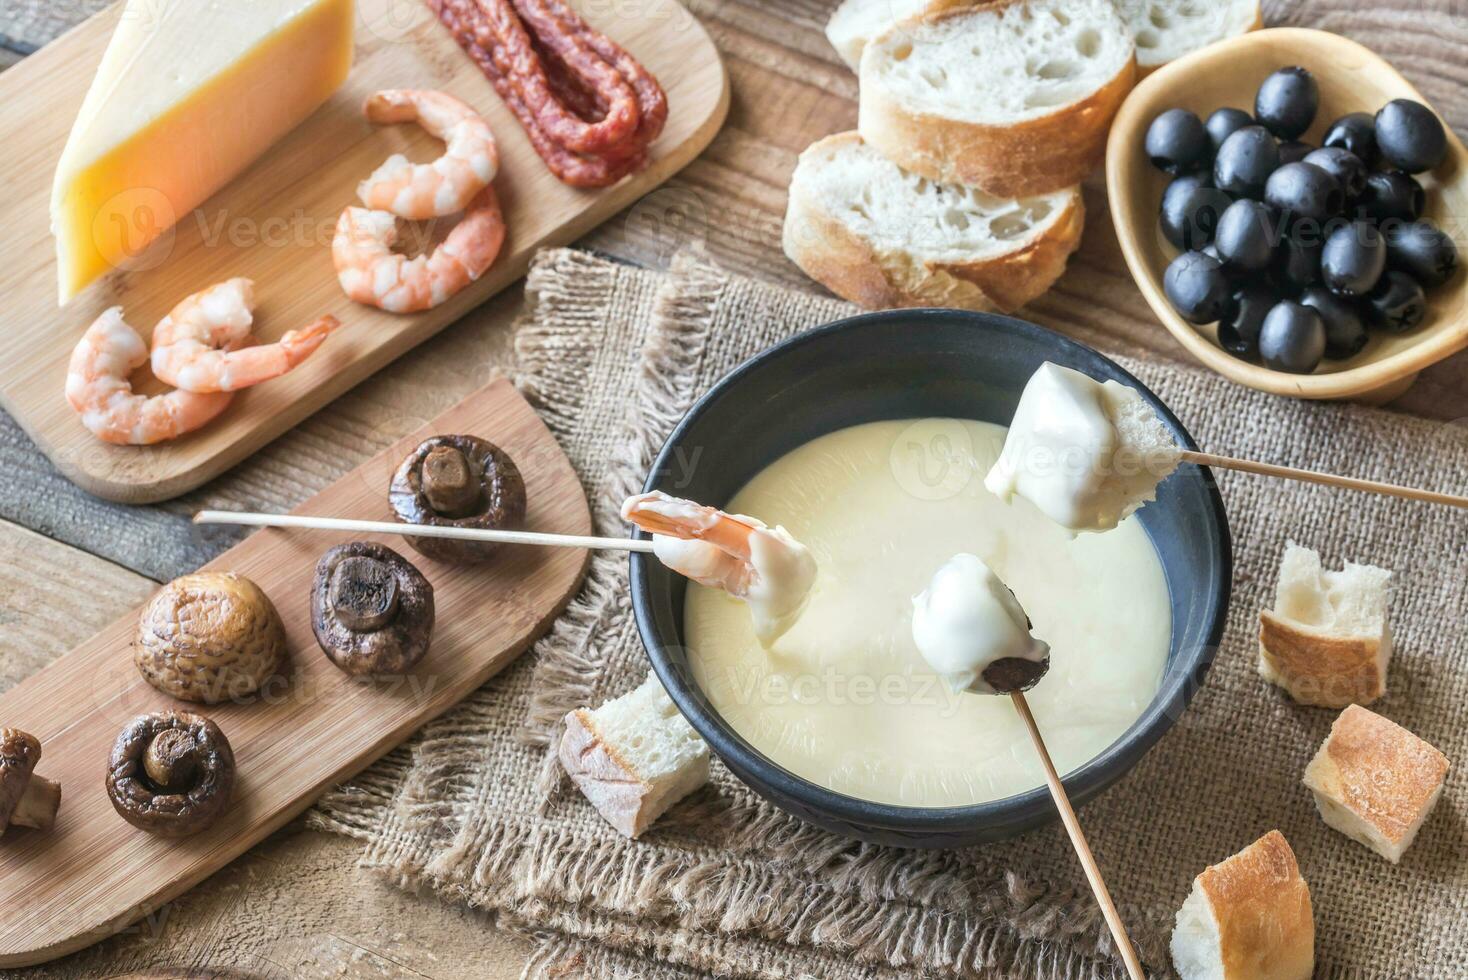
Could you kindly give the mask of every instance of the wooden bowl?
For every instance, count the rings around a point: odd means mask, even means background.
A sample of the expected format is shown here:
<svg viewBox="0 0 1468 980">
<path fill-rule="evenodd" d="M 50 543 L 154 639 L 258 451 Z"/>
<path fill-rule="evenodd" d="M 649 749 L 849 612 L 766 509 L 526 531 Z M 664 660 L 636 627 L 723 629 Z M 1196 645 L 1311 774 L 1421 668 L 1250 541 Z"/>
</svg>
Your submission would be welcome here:
<svg viewBox="0 0 1468 980">
<path fill-rule="evenodd" d="M 1238 383 L 1277 394 L 1314 399 L 1352 399 L 1385 402 L 1405 392 L 1423 368 L 1468 346 L 1468 315 L 1463 274 L 1428 293 L 1428 315 L 1423 325 L 1407 334 L 1391 335 L 1373 330 L 1365 350 L 1345 361 L 1327 361 L 1310 376 L 1279 372 L 1234 357 L 1217 345 L 1215 325 L 1193 326 L 1173 311 L 1162 290 L 1163 272 L 1177 252 L 1158 230 L 1160 198 L 1169 178 L 1151 166 L 1144 151 L 1145 130 L 1158 113 L 1173 106 L 1189 109 L 1204 119 L 1218 107 L 1233 106 L 1252 113 L 1256 89 L 1266 76 L 1282 66 L 1301 65 L 1312 71 L 1320 87 L 1320 111 L 1303 140 L 1317 145 L 1326 127 L 1339 116 L 1352 111 L 1373 112 L 1394 98 L 1428 101 L 1385 60 L 1359 44 L 1335 34 L 1307 29 L 1279 28 L 1250 33 L 1217 43 L 1166 65 L 1139 83 L 1119 110 L 1109 137 L 1106 160 L 1106 181 L 1113 221 L 1128 268 L 1154 313 L 1183 346 L 1207 366 Z M 1448 129 L 1448 157 L 1433 173 L 1418 175 L 1429 198 L 1425 215 L 1457 239 L 1458 216 L 1468 216 L 1468 150 Z"/>
</svg>

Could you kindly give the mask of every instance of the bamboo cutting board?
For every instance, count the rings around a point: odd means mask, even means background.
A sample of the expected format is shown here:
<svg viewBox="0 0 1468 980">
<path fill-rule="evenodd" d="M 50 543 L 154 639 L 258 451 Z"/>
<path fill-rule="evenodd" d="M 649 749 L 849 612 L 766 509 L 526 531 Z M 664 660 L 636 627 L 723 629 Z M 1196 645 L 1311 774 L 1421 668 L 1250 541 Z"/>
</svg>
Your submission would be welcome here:
<svg viewBox="0 0 1468 980">
<path fill-rule="evenodd" d="M 290 669 L 247 703 L 212 706 L 186 705 L 151 688 L 134 669 L 130 646 L 138 615 L 132 612 L 0 698 L 0 724 L 28 730 L 43 742 L 38 773 L 62 785 L 62 803 L 51 833 L 13 827 L 0 841 L 0 968 L 41 963 L 91 944 L 146 916 L 162 916 L 169 902 L 298 814 L 329 786 L 359 771 L 502 669 L 548 626 L 579 586 L 588 558 L 582 549 L 511 547 L 484 564 L 453 566 L 425 559 L 396 536 L 370 536 L 403 554 L 425 574 L 435 589 L 436 624 L 427 657 L 406 677 L 368 681 L 343 674 L 320 652 L 310 626 L 309 594 L 316 561 L 327 548 L 354 538 L 337 532 L 258 531 L 205 567 L 238 572 L 259 584 L 279 610 L 287 631 Z M 197 711 L 217 721 L 231 742 L 237 761 L 237 781 L 230 809 L 217 825 L 196 836 L 170 841 L 136 830 L 115 813 L 103 785 L 107 756 L 122 725 L 138 714 L 171 708 Z M 337 481 L 293 512 L 383 520 L 391 518 L 386 489 L 398 461 L 421 440 L 432 434 L 467 433 L 490 439 L 510 453 L 526 476 L 529 530 L 590 534 L 591 518 L 579 480 L 549 431 L 507 380 L 496 381 Z"/>
<path fill-rule="evenodd" d="M 91 493 L 127 503 L 151 502 L 178 495 L 217 475 L 523 275 L 536 248 L 570 242 L 627 207 L 693 159 L 712 140 L 728 109 L 728 85 L 723 63 L 703 27 L 674 0 L 610 4 L 593 0 L 572 0 L 592 23 L 644 62 L 666 88 L 671 113 L 648 168 L 612 188 L 589 192 L 564 186 L 550 174 L 488 82 L 419 0 L 357 0 L 356 59 L 348 81 L 325 105 L 201 208 L 186 216 L 127 272 L 114 272 L 59 310 L 48 206 L 54 166 L 119 12 L 115 5 L 0 75 L 0 130 L 6 140 L 6 192 L 0 204 L 0 402 L 66 476 Z M 442 153 L 442 145 L 414 126 L 374 127 L 360 113 L 366 95 L 386 87 L 440 88 L 461 97 L 487 116 L 499 141 L 503 165 L 496 183 L 509 230 L 502 256 L 482 279 L 436 310 L 407 316 L 389 314 L 347 301 L 337 283 L 330 252 L 331 234 L 342 208 L 355 203 L 355 186 L 393 151 L 424 161 Z M 239 394 L 224 415 L 200 431 L 159 447 L 119 447 L 102 444 L 83 428 L 63 397 L 66 364 L 75 342 L 101 310 L 120 303 L 129 322 L 144 334 L 183 297 L 229 276 L 247 276 L 258 283 L 257 336 L 268 341 L 329 311 L 345 324 L 308 361 L 287 376 Z M 149 393 L 163 389 L 142 371 L 134 383 Z"/>
</svg>

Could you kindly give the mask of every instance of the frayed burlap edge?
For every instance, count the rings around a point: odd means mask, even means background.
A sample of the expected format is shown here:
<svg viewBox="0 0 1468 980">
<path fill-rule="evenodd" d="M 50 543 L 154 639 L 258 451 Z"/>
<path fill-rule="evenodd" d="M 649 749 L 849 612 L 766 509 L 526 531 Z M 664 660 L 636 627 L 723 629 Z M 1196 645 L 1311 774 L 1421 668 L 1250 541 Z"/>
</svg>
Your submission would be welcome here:
<svg viewBox="0 0 1468 980">
<path fill-rule="evenodd" d="M 356 783 L 321 800 L 314 825 L 371 842 L 361 864 L 406 888 L 427 887 L 474 906 L 500 912 L 511 926 L 554 929 L 567 937 L 569 955 L 612 957 L 616 948 L 707 973 L 775 978 L 792 977 L 795 961 L 812 955 L 823 978 L 868 980 L 883 968 L 921 967 L 960 976 L 1038 980 L 1086 980 L 1114 976 L 1110 943 L 1091 904 L 1069 891 L 1039 887 L 1012 872 L 993 882 L 967 882 L 962 904 L 988 915 L 960 921 L 925 903 L 924 890 L 955 887 L 942 853 L 934 853 L 926 874 L 913 875 L 913 854 L 846 842 L 770 809 L 742 823 L 741 840 L 759 843 L 776 861 L 731 861 L 729 853 L 667 855 L 618 839 L 584 839 L 523 821 L 464 821 L 450 843 L 408 831 L 474 803 L 448 794 L 433 759 L 462 760 L 463 738 L 426 738 L 413 749 L 393 752 Z M 691 381 L 729 277 L 699 253 L 679 254 L 654 305 L 655 327 L 629 408 L 626 447 L 613 461 L 614 493 L 601 494 L 593 516 L 603 529 L 616 526 L 615 501 L 638 488 L 664 435 L 693 402 Z M 550 736 L 568 711 L 597 700 L 596 682 L 607 653 L 598 643 L 627 609 L 626 562 L 617 558 L 593 562 L 586 586 L 537 646 L 533 691 L 522 741 L 545 750 L 542 789 L 559 783 Z M 527 313 L 517 337 L 518 385 L 560 438 L 574 425 L 586 387 L 567 352 L 588 336 L 583 326 L 564 316 L 571 294 L 607 286 L 619 269 L 584 253 L 562 249 L 539 256 L 527 279 Z M 558 959 L 543 947 L 526 975 L 550 977 Z M 433 798 L 406 785 L 411 774 L 440 788 Z M 752 958 L 750 936 L 768 940 L 768 955 Z M 807 874 L 777 868 L 787 860 Z M 474 725 L 456 726 L 472 741 Z M 630 916 L 619 929 L 606 923 Z"/>
</svg>

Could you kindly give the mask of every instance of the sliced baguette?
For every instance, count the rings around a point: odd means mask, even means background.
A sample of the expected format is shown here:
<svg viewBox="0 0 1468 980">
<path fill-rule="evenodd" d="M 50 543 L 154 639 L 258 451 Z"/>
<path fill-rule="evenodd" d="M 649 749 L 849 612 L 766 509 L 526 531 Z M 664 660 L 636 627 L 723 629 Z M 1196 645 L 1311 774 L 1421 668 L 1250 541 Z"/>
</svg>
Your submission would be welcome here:
<svg viewBox="0 0 1468 980">
<path fill-rule="evenodd" d="M 1263 23 L 1259 0 L 1115 0 L 1135 40 L 1139 73 L 1147 74 L 1164 64 L 1215 42 L 1261 28 Z"/>
<path fill-rule="evenodd" d="M 858 70 L 862 51 L 869 40 L 898 22 L 971 4 L 973 0 L 844 0 L 833 13 L 826 27 L 827 38 L 852 71 Z"/>
<path fill-rule="evenodd" d="M 823 138 L 803 152 L 791 181 L 783 238 L 785 253 L 804 272 L 840 296 L 869 309 L 920 306 L 950 306 L 982 311 L 1012 311 L 1039 296 L 1063 273 L 1068 257 L 1079 245 L 1085 211 L 1078 187 L 1016 201 L 994 198 L 972 188 L 936 183 L 899 169 L 852 131 Z"/>
<path fill-rule="evenodd" d="M 704 784 L 709 778 L 709 752 L 706 744 L 679 713 L 655 675 L 650 673 L 641 686 L 593 711 L 582 708 L 568 714 L 558 754 L 562 766 L 589 801 L 613 827 L 626 836 L 636 838 L 670 806 Z"/>
<path fill-rule="evenodd" d="M 1319 554 L 1289 541 L 1282 559 L 1274 609 L 1260 611 L 1260 675 L 1286 690 L 1297 703 L 1336 708 L 1373 702 L 1385 693 L 1392 643 L 1387 614 L 1392 572 L 1375 566 L 1347 562 L 1341 571 L 1324 570 Z"/>
<path fill-rule="evenodd" d="M 860 67 L 859 132 L 868 143 L 903 168 L 935 180 L 975 186 L 999 197 L 1022 197 L 1055 191 L 1077 184 L 1101 161 L 1111 120 L 1136 78 L 1134 44 L 1123 20 L 1108 0 L 1010 0 L 977 7 L 958 9 L 896 24 L 868 42 Z"/>
<path fill-rule="evenodd" d="M 1399 725 L 1361 706 L 1351 705 L 1336 719 L 1326 740 L 1308 766 L 1302 782 L 1311 790 L 1324 823 L 1367 847 L 1396 865 L 1440 799 L 1450 762 L 1437 748 Z"/>
<path fill-rule="evenodd" d="M 1195 879 L 1192 891 L 1178 912 L 1169 948 L 1174 965 L 1182 980 L 1310 980 L 1314 964 L 1314 933 L 1312 905 L 1308 886 L 1301 876 L 1295 856 L 1282 834 L 1276 829 L 1220 864 L 1209 867 Z"/>
</svg>

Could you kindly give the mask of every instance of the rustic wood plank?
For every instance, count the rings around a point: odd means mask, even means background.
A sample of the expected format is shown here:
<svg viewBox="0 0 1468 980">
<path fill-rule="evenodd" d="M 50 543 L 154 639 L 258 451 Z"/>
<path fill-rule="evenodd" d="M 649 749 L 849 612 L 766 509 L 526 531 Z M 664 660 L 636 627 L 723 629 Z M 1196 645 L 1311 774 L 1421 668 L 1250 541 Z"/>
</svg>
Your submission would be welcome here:
<svg viewBox="0 0 1468 980">
<path fill-rule="evenodd" d="M 177 966 L 239 970 L 263 977 L 371 977 L 411 975 L 448 979 L 462 974 L 463 964 L 481 963 L 481 976 L 507 979 L 516 976 L 531 947 L 526 939 L 496 930 L 485 916 L 432 898 L 412 895 L 356 870 L 361 845 L 350 839 L 305 830 L 298 820 L 223 871 L 122 934 L 26 975 L 47 978 L 79 978 Z M 49 662 L 146 598 L 156 587 L 156 582 L 5 521 L 0 524 L 0 691 Z M 77 602 L 77 583 L 86 583 L 87 602 Z"/>
</svg>

